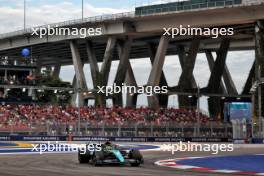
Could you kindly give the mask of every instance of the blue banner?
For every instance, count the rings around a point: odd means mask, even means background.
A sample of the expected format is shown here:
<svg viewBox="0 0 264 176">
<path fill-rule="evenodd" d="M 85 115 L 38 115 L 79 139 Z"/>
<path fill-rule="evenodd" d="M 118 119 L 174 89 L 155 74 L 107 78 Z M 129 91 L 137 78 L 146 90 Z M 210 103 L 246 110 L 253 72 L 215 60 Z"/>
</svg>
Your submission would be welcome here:
<svg viewBox="0 0 264 176">
<path fill-rule="evenodd" d="M 100 141 L 105 142 L 103 141 L 123 142 L 181 142 L 179 141 L 185 142 L 189 142 L 187 141 L 194 142 L 233 142 L 233 140 L 228 138 L 212 138 L 200 137 L 202 138 L 196 137 L 185 137 L 187 138 L 181 137 L 115 137 L 95 136 L 19 136 L 14 135 L 16 136 L 9 135 L 11 136 L 0 136 L 0 141 Z"/>
</svg>

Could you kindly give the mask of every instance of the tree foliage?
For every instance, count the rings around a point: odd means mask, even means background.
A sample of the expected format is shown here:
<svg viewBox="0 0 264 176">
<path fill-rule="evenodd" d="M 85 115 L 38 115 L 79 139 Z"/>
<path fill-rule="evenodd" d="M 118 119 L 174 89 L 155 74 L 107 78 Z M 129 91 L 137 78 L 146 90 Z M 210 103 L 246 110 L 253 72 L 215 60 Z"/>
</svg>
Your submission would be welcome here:
<svg viewBox="0 0 264 176">
<path fill-rule="evenodd" d="M 70 103 L 71 97 L 71 93 L 68 91 L 66 91 L 58 89 L 56 93 L 54 90 L 42 90 L 40 93 L 39 89 L 36 94 L 37 94 L 37 98 L 39 102 L 44 103 L 61 104 L 61 105 Z M 70 88 L 72 87 L 70 83 L 68 82 L 62 81 L 60 78 L 56 77 L 48 76 L 44 76 L 40 78 L 39 77 L 38 84 L 39 86 L 48 87 Z"/>
</svg>

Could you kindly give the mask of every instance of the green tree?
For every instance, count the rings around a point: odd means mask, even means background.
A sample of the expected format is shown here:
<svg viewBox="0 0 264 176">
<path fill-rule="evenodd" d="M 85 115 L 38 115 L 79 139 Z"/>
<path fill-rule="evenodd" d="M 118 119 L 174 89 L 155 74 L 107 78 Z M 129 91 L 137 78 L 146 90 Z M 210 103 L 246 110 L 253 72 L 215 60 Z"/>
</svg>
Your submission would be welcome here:
<svg viewBox="0 0 264 176">
<path fill-rule="evenodd" d="M 44 103 L 61 104 L 59 105 L 67 104 L 70 102 L 71 98 L 71 93 L 68 91 L 60 90 L 58 89 L 56 93 L 54 90 L 42 90 L 41 92 L 37 91 L 37 98 L 39 102 Z M 71 82 L 66 82 L 57 77 L 47 76 L 43 76 L 40 78 L 39 79 L 37 84 L 40 86 L 47 87 L 71 88 L 72 87 L 70 83 Z"/>
</svg>

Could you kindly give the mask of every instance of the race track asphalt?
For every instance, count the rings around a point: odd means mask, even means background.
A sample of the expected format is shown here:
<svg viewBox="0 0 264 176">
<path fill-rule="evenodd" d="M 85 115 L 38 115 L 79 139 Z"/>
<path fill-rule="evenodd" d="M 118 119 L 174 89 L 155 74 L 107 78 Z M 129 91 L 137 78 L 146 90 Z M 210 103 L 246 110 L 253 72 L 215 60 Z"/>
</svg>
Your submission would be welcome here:
<svg viewBox="0 0 264 176">
<path fill-rule="evenodd" d="M 105 166 L 95 167 L 88 164 L 78 164 L 77 154 L 72 153 L 66 154 L 49 154 L 37 155 L 39 154 L 19 155 L 15 154 L 9 155 L 0 155 L 0 176 L 157 176 L 199 176 L 224 175 L 220 174 L 198 173 L 172 169 L 172 168 L 161 167 L 154 165 L 154 162 L 158 160 L 169 159 L 180 157 L 207 156 L 211 154 L 207 153 L 195 152 L 196 153 L 179 152 L 173 155 L 169 152 L 153 151 L 145 151 L 143 152 L 145 163 L 139 167 L 121 166 Z M 239 149 L 235 149 L 235 151 L 226 153 L 221 153 L 218 155 L 230 155 L 253 154 L 259 154 L 264 153 L 264 148 L 241 148 Z"/>
</svg>

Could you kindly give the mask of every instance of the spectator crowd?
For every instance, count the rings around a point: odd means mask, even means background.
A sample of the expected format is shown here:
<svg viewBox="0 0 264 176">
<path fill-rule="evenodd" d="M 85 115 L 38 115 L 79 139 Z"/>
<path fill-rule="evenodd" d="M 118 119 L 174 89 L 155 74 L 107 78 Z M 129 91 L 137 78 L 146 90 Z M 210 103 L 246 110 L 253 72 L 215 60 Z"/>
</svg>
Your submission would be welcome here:
<svg viewBox="0 0 264 176">
<path fill-rule="evenodd" d="M 81 107 L 80 110 L 80 117 L 82 123 L 86 123 L 92 125 L 99 125 L 106 124 L 104 125 L 133 124 L 142 124 L 149 125 L 147 124 L 161 125 L 165 123 L 169 123 L 173 122 L 180 125 L 184 126 L 193 125 L 197 122 L 197 117 L 198 113 L 194 110 L 181 109 L 165 108 L 167 109 L 159 108 L 161 109 L 137 108 L 139 109 L 129 108 L 115 107 L 111 108 L 91 107 Z M 59 124 L 76 124 L 79 112 L 78 108 L 70 106 L 64 106 L 46 105 L 42 106 L 36 105 L 0 105 L 0 129 L 8 128 L 12 127 L 18 129 L 25 129 L 30 128 L 32 124 L 46 124 L 47 122 Z M 199 117 L 201 124 L 207 124 L 210 122 L 210 118 L 200 112 Z"/>
</svg>

